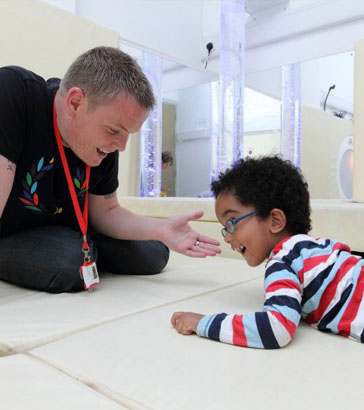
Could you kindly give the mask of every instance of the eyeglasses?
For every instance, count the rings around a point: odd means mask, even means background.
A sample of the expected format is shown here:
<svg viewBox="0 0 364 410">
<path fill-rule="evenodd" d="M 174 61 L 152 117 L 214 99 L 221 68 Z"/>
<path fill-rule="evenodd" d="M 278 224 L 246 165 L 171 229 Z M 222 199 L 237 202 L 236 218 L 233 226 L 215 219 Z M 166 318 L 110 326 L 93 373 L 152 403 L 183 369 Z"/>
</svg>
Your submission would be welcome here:
<svg viewBox="0 0 364 410">
<path fill-rule="evenodd" d="M 235 232 L 237 223 L 242 220 L 251 216 L 258 214 L 258 211 L 255 210 L 255 211 L 250 212 L 237 218 L 232 218 L 228 219 L 224 227 L 221 231 L 223 237 L 225 237 L 226 233 L 232 234 Z"/>
</svg>

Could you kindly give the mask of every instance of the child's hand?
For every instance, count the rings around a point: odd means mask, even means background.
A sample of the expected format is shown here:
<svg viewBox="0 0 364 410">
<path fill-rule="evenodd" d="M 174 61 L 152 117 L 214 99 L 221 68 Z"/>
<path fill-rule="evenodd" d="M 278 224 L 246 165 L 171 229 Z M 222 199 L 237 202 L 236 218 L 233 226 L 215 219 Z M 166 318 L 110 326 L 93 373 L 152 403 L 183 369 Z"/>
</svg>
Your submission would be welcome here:
<svg viewBox="0 0 364 410">
<path fill-rule="evenodd" d="M 186 335 L 193 334 L 191 333 L 196 333 L 197 326 L 199 322 L 203 315 L 197 313 L 187 312 L 176 312 L 172 315 L 171 322 L 172 326 L 180 333 Z"/>
</svg>

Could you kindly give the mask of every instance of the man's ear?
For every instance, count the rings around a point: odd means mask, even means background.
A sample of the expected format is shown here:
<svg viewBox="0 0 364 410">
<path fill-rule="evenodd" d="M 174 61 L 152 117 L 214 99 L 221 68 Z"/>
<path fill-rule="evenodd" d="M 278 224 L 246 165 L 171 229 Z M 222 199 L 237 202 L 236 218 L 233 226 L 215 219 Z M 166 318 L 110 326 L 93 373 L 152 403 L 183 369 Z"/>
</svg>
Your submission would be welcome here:
<svg viewBox="0 0 364 410">
<path fill-rule="evenodd" d="M 275 208 L 270 211 L 271 225 L 271 232 L 276 234 L 281 232 L 285 229 L 286 225 L 286 217 L 285 213 L 281 210 L 277 208 Z"/>
<path fill-rule="evenodd" d="M 84 93 L 81 88 L 77 87 L 73 87 L 68 90 L 68 91 L 66 95 L 66 104 L 67 110 L 70 115 L 75 115 L 81 106 L 86 103 L 86 98 Z"/>
</svg>

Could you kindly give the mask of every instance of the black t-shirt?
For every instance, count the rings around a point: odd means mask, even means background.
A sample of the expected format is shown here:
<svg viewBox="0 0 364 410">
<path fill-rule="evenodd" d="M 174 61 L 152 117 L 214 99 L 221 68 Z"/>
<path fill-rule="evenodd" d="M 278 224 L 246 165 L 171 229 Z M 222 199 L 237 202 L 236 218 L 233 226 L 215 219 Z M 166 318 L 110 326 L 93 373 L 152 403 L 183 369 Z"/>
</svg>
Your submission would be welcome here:
<svg viewBox="0 0 364 410">
<path fill-rule="evenodd" d="M 21 67 L 9 66 L 0 69 L 0 154 L 17 165 L 13 187 L 0 221 L 0 236 L 4 236 L 24 229 L 51 224 L 59 224 L 78 228 L 70 194 L 56 142 L 53 125 L 53 102 L 55 94 L 59 87 L 60 80 L 54 78 L 47 81 L 35 74 Z M 99 166 L 91 168 L 89 192 L 96 195 L 105 195 L 115 192 L 118 186 L 118 151 L 105 157 Z M 85 164 L 70 149 L 64 148 L 77 195 L 82 209 L 84 201 Z"/>
</svg>

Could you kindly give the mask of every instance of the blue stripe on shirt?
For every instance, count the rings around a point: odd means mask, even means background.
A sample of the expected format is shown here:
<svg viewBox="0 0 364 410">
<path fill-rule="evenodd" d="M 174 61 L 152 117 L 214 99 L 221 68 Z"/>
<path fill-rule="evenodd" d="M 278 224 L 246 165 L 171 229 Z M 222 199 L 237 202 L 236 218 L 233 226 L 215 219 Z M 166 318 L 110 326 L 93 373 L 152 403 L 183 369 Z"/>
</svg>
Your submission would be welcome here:
<svg viewBox="0 0 364 410">
<path fill-rule="evenodd" d="M 204 337 L 208 337 L 208 330 L 210 325 L 214 318 L 215 318 L 216 314 L 211 315 L 203 316 L 199 322 L 197 327 L 196 332 L 197 334 Z"/>
<path fill-rule="evenodd" d="M 301 285 L 299 281 L 299 279 L 296 273 L 292 273 L 290 272 L 286 269 L 281 269 L 275 272 L 272 272 L 268 278 L 266 277 L 264 284 L 265 289 L 273 283 L 278 281 L 285 280 L 290 280 L 296 283 L 300 286 Z M 279 265 L 279 263 L 275 263 L 275 265 Z"/>
<path fill-rule="evenodd" d="M 301 315 L 297 311 L 286 306 L 272 305 L 268 306 L 264 306 L 264 310 L 265 312 L 270 311 L 275 311 L 277 312 L 289 320 L 297 325 L 301 319 Z"/>
<path fill-rule="evenodd" d="M 273 296 L 269 298 L 264 302 L 264 306 L 274 305 L 285 306 L 286 306 L 297 311 L 300 315 L 301 311 L 301 306 L 297 299 L 287 295 L 276 295 L 278 296 Z"/>
<path fill-rule="evenodd" d="M 297 265 L 296 267 L 298 271 L 302 269 L 304 259 L 306 258 L 305 254 L 309 253 L 310 257 L 315 257 L 315 248 L 318 255 L 322 255 L 325 248 L 327 248 L 327 254 L 330 254 L 333 246 L 328 239 L 321 245 L 315 242 L 314 243 L 311 237 L 309 240 L 301 241 L 296 243 L 292 249 L 288 254 L 282 257 L 282 261 L 288 265 L 292 265 L 297 258 L 297 262 L 302 266 Z"/>
<path fill-rule="evenodd" d="M 221 313 L 216 315 L 208 330 L 208 337 L 214 340 L 219 341 L 220 341 L 220 336 L 221 322 L 226 318 L 227 314 L 225 313 Z"/>
<path fill-rule="evenodd" d="M 318 329 L 322 331 L 331 330 L 327 328 L 328 324 L 336 317 L 343 306 L 346 302 L 350 294 L 354 284 L 350 284 L 345 290 L 342 294 L 340 299 L 337 304 L 332 307 L 328 313 L 324 316 L 323 317 L 318 324 Z"/>
<path fill-rule="evenodd" d="M 272 260 L 266 268 L 265 275 L 265 279 L 266 279 L 273 274 L 283 271 L 285 272 L 289 272 L 291 274 L 296 276 L 296 272 L 293 269 L 293 268 L 288 265 L 285 264 L 280 261 L 279 262 L 274 260 Z"/>
<path fill-rule="evenodd" d="M 338 325 L 343 315 L 344 314 L 348 304 L 350 303 L 352 296 L 355 291 L 355 290 L 358 285 L 358 278 L 360 274 L 362 267 L 362 266 L 358 264 L 354 269 L 353 274 L 352 272 L 352 277 L 351 281 L 354 283 L 354 287 L 352 289 L 351 293 L 347 299 L 341 310 L 337 315 L 331 322 L 330 324 L 330 328 L 334 333 L 338 333 Z"/>
<path fill-rule="evenodd" d="M 259 312 L 255 313 L 255 319 L 256 321 L 259 334 L 262 341 L 265 349 L 273 349 L 278 348 L 280 347 L 275 337 L 269 321 L 268 314 L 264 312 Z"/>
<path fill-rule="evenodd" d="M 321 272 L 312 280 L 310 284 L 306 286 L 302 297 L 302 305 L 303 305 L 310 299 L 319 291 L 322 286 L 323 282 L 325 281 L 332 271 L 332 265 L 330 265 Z"/>
<path fill-rule="evenodd" d="M 247 314 L 243 315 L 243 323 L 245 335 L 247 342 L 247 346 L 249 347 L 264 348 L 264 347 L 259 334 L 258 331 L 254 313 L 250 314 Z"/>
</svg>

